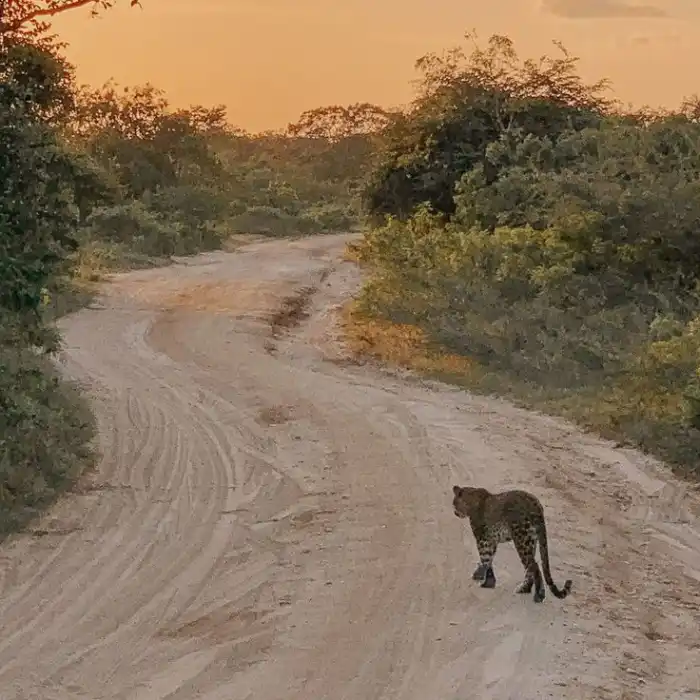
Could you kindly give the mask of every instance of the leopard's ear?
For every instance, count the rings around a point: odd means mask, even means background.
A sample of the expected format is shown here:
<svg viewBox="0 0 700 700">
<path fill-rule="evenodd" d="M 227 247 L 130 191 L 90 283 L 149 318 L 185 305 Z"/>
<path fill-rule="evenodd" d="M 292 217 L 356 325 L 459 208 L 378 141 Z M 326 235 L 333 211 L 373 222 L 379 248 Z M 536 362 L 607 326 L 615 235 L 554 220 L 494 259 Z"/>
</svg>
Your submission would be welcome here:
<svg viewBox="0 0 700 700">
<path fill-rule="evenodd" d="M 456 485 L 454 485 L 452 491 L 453 489 L 453 494 L 456 496 L 460 496 L 462 492 L 462 488 L 460 486 Z"/>
</svg>

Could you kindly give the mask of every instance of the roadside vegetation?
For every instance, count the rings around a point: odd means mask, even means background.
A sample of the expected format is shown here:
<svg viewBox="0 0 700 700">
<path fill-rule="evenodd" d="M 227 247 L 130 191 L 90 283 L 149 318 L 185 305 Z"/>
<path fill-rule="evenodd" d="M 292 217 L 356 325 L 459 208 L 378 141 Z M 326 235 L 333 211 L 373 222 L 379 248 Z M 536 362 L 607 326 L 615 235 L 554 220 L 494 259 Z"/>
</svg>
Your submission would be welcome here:
<svg viewBox="0 0 700 700">
<path fill-rule="evenodd" d="M 174 107 L 154 85 L 81 87 L 47 21 L 56 13 L 86 5 L 106 11 L 113 0 L 0 0 L 0 313 L 0 536 L 26 524 L 95 461 L 93 417 L 78 387 L 64 379 L 54 364 L 61 342 L 55 319 L 86 304 L 104 274 L 130 268 L 167 264 L 173 257 L 228 247 L 236 236 L 291 236 L 365 229 L 349 254 L 367 269 L 367 283 L 345 314 L 347 337 L 354 350 L 478 390 L 503 394 L 531 406 L 572 418 L 603 435 L 640 446 L 686 472 L 697 470 L 700 437 L 700 102 L 692 97 L 675 110 L 627 110 L 610 98 L 606 81 L 588 85 L 577 73 L 577 60 L 558 45 L 554 57 L 521 61 L 507 37 L 492 36 L 484 46 L 468 35 L 472 47 L 420 58 L 417 96 L 405 110 L 388 110 L 369 104 L 323 107 L 305 112 L 283 131 L 252 134 L 231 125 L 223 106 Z"/>
<path fill-rule="evenodd" d="M 419 59 L 420 89 L 411 106 L 385 130 L 378 160 L 364 188 L 363 199 L 370 226 L 350 253 L 366 267 L 369 277 L 360 297 L 345 314 L 348 337 L 355 350 L 411 366 L 474 390 L 503 394 L 534 407 L 571 418 L 603 435 L 648 450 L 686 473 L 698 471 L 700 436 L 700 101 L 691 97 L 675 110 L 627 109 L 610 99 L 606 81 L 588 85 L 577 73 L 577 60 L 558 45 L 554 57 L 521 61 L 509 39 L 494 35 L 484 46 L 468 35 L 469 47 Z"/>
<path fill-rule="evenodd" d="M 323 107 L 303 113 L 296 123 L 279 132 L 249 133 L 230 124 L 223 106 L 174 107 L 154 85 L 123 87 L 113 84 L 89 88 L 78 85 L 59 38 L 51 34 L 50 20 L 53 15 L 87 5 L 102 12 L 116 3 L 110 0 L 0 0 L 0 209 L 0 536 L 25 524 L 94 462 L 94 420 L 78 389 L 56 372 L 55 355 L 61 343 L 55 319 L 90 302 L 97 282 L 110 272 L 170 263 L 172 257 L 229 247 L 233 238 L 256 236 L 290 236 L 348 230 L 359 225 L 358 189 L 377 149 L 377 134 L 391 118 L 387 112 L 370 104 Z"/>
</svg>

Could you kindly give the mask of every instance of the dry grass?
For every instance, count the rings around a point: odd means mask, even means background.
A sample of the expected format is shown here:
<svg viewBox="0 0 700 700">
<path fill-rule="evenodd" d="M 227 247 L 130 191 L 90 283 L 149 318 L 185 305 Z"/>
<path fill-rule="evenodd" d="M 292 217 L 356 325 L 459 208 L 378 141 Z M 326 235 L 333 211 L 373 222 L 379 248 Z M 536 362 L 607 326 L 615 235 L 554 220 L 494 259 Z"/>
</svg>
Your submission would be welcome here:
<svg viewBox="0 0 700 700">
<path fill-rule="evenodd" d="M 318 289 L 314 286 L 307 286 L 296 290 L 293 294 L 288 296 L 283 299 L 278 309 L 271 315 L 270 320 L 271 333 L 273 338 L 279 337 L 283 329 L 290 329 L 299 326 L 309 315 L 308 309 L 313 295 Z"/>
<path fill-rule="evenodd" d="M 347 262 L 354 262 L 359 264 L 361 261 L 361 255 L 360 251 L 361 247 L 361 242 L 349 242 L 345 247 L 341 259 Z"/>
<path fill-rule="evenodd" d="M 466 377 L 478 375 L 478 364 L 468 358 L 447 352 L 428 342 L 425 333 L 415 326 L 404 324 L 395 324 L 388 321 L 370 318 L 358 310 L 356 302 L 351 302 L 342 310 L 341 323 L 348 348 L 355 357 L 368 356 L 387 363 L 435 376 Z"/>
<path fill-rule="evenodd" d="M 369 317 L 359 309 L 357 302 L 351 302 L 343 309 L 341 320 L 345 340 L 353 361 L 367 358 L 416 371 L 424 376 L 451 383 L 471 392 L 504 396 L 519 406 L 566 418 L 586 430 L 622 445 L 636 447 L 665 461 L 677 475 L 697 481 L 699 472 L 697 456 L 700 452 L 700 430 L 689 428 L 681 422 L 683 397 L 680 391 L 660 391 L 648 377 L 629 375 L 618 382 L 600 386 L 583 384 L 561 391 L 553 391 L 522 380 L 512 373 L 492 369 L 471 358 L 454 354 L 432 342 L 419 327 Z"/>
</svg>

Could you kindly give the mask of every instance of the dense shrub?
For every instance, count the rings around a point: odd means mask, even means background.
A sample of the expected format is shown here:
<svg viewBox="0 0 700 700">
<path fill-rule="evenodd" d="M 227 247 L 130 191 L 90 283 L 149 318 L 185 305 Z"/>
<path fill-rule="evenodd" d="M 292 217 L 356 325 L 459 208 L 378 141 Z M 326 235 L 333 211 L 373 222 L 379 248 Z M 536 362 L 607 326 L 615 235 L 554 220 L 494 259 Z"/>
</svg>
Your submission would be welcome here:
<svg viewBox="0 0 700 700">
<path fill-rule="evenodd" d="M 0 342 L 0 534 L 4 534 L 20 525 L 24 525 L 45 505 L 49 503 L 94 460 L 91 444 L 94 434 L 93 417 L 77 386 L 62 379 L 51 362 L 30 349 Z"/>
<path fill-rule="evenodd" d="M 91 195 L 98 202 L 105 194 L 100 177 L 63 142 L 53 123 L 60 123 L 69 100 L 70 69 L 58 56 L 29 44 L 12 41 L 9 37 L 0 48 L 0 180 L 4 183 L 0 191 L 0 534 L 25 521 L 35 507 L 47 502 L 88 463 L 93 430 L 89 411 L 72 386 L 60 379 L 46 355 L 58 347 L 59 335 L 47 321 L 43 310 L 46 292 L 65 274 L 70 255 L 78 246 L 76 232 L 83 205 Z"/>
<path fill-rule="evenodd" d="M 501 114 L 515 115 L 505 128 L 480 129 L 477 156 L 454 160 L 455 139 L 442 137 L 444 121 L 425 121 L 426 97 L 420 95 L 403 132 L 419 133 L 434 155 L 427 159 L 407 141 L 389 144 L 390 161 L 385 160 L 367 186 L 373 197 L 368 212 L 376 217 L 386 199 L 387 163 L 421 162 L 420 198 L 407 195 L 400 207 L 384 206 L 394 214 L 367 232 L 359 249 L 372 274 L 359 302 L 366 314 L 420 327 L 433 341 L 452 352 L 477 360 L 491 390 L 498 376 L 500 390 L 569 414 L 608 434 L 625 437 L 679 464 L 694 465 L 700 442 L 700 128 L 691 100 L 675 113 L 657 114 L 652 118 L 612 111 L 608 103 L 587 99 L 581 82 L 561 72 L 557 79 L 574 88 L 579 100 L 558 98 L 558 82 L 547 83 L 538 101 L 524 100 L 498 70 L 478 52 L 469 67 L 441 76 L 456 101 L 449 113 L 461 115 L 463 127 L 497 123 Z M 512 58 L 510 44 L 492 40 L 489 50 Z M 480 102 L 485 83 L 493 92 L 488 109 Z M 527 61 L 514 74 L 533 75 Z M 469 110 L 480 104 L 480 122 Z"/>
</svg>

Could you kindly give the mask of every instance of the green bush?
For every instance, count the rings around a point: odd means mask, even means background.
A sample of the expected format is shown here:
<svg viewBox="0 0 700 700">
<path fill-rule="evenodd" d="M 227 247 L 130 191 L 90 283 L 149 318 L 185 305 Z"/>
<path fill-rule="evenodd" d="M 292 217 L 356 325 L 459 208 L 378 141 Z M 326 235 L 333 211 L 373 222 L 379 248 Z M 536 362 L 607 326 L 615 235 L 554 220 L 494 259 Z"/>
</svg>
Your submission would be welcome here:
<svg viewBox="0 0 700 700">
<path fill-rule="evenodd" d="M 41 509 L 52 501 L 95 460 L 90 444 L 96 434 L 92 414 L 80 393 L 78 387 L 61 378 L 49 360 L 26 348 L 17 348 L 0 344 L 0 537 L 25 524 Z"/>
<path fill-rule="evenodd" d="M 71 72 L 58 56 L 27 43 L 18 43 L 7 38 L 0 48 L 0 194 L 0 536 L 28 520 L 38 507 L 50 501 L 92 461 L 89 445 L 94 433 L 90 412 L 73 385 L 61 379 L 47 356 L 59 347 L 59 334 L 49 322 L 45 307 L 46 290 L 57 288 L 70 266 L 70 256 L 78 245 L 76 230 L 82 215 L 89 209 L 89 201 L 103 201 L 109 188 L 94 170 L 94 164 L 66 143 L 52 123 L 61 123 L 70 104 Z"/>
<path fill-rule="evenodd" d="M 245 233 L 258 234 L 275 237 L 295 235 L 305 233 L 311 233 L 313 222 L 303 219 L 270 206 L 256 206 L 248 208 L 245 212 L 233 217 L 230 223 L 232 233 Z"/>
<path fill-rule="evenodd" d="M 313 230 L 320 232 L 346 231 L 357 227 L 357 216 L 351 205 L 347 204 L 345 205 L 337 203 L 321 203 L 310 207 L 303 212 L 303 218 L 311 223 Z"/>
<path fill-rule="evenodd" d="M 179 247 L 180 233 L 174 225 L 165 221 L 142 202 L 137 200 L 113 206 L 95 209 L 86 220 L 83 235 L 86 239 L 91 239 L 125 246 L 139 253 L 160 257 L 167 257 L 178 253 Z"/>
<path fill-rule="evenodd" d="M 598 110 L 596 119 L 561 122 L 562 113 L 585 115 L 587 109 L 555 99 L 559 87 L 581 83 L 549 83 L 548 93 L 536 104 L 497 86 L 503 75 L 482 62 L 483 53 L 469 69 L 456 74 L 450 90 L 441 90 L 442 113 L 462 114 L 469 85 L 480 101 L 485 83 L 499 96 L 488 104 L 481 101 L 482 119 L 502 125 L 503 114 L 518 116 L 485 137 L 477 158 L 454 160 L 454 144 L 442 138 L 444 121 L 425 121 L 426 97 L 421 97 L 403 130 L 408 134 L 416 128 L 433 151 L 431 158 L 420 157 L 422 183 L 437 185 L 441 199 L 422 194 L 427 204 L 405 198 L 405 206 L 366 233 L 359 248 L 360 259 L 369 265 L 370 276 L 359 301 L 366 314 L 421 328 L 435 344 L 478 361 L 482 371 L 470 379 L 489 391 L 495 388 L 537 406 L 565 413 L 606 434 L 631 441 L 679 465 L 695 468 L 700 437 L 700 124 L 690 102 L 677 112 L 648 119 Z M 395 162 L 410 163 L 419 155 L 410 139 L 392 145 Z M 386 176 L 386 162 L 377 171 Z"/>
</svg>

